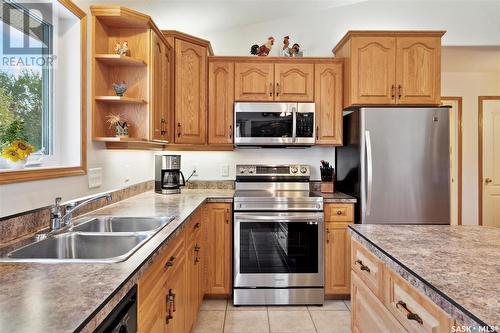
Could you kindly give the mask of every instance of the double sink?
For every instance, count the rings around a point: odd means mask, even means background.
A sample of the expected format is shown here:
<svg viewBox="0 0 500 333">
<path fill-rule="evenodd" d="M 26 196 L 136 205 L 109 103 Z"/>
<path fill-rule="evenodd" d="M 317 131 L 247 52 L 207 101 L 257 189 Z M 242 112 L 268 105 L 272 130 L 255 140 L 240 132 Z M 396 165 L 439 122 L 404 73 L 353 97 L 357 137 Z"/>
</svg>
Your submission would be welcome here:
<svg viewBox="0 0 500 333">
<path fill-rule="evenodd" d="M 59 233 L 51 235 L 44 239 L 27 245 L 11 252 L 4 258 L 0 258 L 0 261 L 45 262 L 95 262 L 112 263 L 126 260 L 140 247 L 164 227 L 174 219 L 174 217 L 152 217 L 148 218 L 136 217 L 116 217 L 100 216 L 86 219 Z"/>
</svg>

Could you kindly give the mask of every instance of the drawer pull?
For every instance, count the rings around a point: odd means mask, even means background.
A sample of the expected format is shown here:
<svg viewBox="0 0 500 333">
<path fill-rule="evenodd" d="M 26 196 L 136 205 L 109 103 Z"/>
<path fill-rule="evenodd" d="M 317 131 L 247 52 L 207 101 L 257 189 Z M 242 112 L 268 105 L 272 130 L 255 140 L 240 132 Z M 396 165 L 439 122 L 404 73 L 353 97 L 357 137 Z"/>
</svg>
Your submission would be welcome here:
<svg viewBox="0 0 500 333">
<path fill-rule="evenodd" d="M 200 247 L 197 243 L 194 248 L 194 251 L 199 252 L 200 251 Z"/>
<path fill-rule="evenodd" d="M 193 229 L 196 229 L 200 228 L 200 223 L 198 222 L 194 225 Z"/>
<path fill-rule="evenodd" d="M 165 268 L 167 269 L 173 266 L 174 264 L 174 262 L 176 258 L 175 256 L 171 256 L 169 260 L 165 263 Z"/>
<path fill-rule="evenodd" d="M 337 210 L 336 213 L 336 214 L 340 216 L 341 214 L 342 216 L 342 211 L 341 210 Z"/>
<path fill-rule="evenodd" d="M 365 271 L 369 273 L 370 272 L 370 268 L 368 266 L 364 265 L 362 261 L 358 259 L 358 260 L 355 261 L 355 263 L 360 265 L 360 267 L 361 271 Z"/>
<path fill-rule="evenodd" d="M 406 317 L 407 317 L 408 320 L 413 320 L 417 322 L 422 325 L 423 325 L 423 321 L 419 315 L 410 311 L 407 306 L 406 303 L 400 300 L 396 304 L 396 308 L 402 307 L 407 313 Z"/>
</svg>

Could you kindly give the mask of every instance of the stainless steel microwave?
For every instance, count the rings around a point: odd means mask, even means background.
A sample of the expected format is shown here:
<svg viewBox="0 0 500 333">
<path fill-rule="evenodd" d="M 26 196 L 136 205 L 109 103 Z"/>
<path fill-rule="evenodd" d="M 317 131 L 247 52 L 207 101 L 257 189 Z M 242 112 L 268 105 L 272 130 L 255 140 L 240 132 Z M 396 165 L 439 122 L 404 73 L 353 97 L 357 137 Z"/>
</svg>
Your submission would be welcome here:
<svg viewBox="0 0 500 333">
<path fill-rule="evenodd" d="M 235 103 L 234 110 L 234 137 L 236 146 L 309 146 L 315 144 L 316 127 L 315 126 L 315 103 L 263 103 L 253 102 L 251 103 Z"/>
</svg>

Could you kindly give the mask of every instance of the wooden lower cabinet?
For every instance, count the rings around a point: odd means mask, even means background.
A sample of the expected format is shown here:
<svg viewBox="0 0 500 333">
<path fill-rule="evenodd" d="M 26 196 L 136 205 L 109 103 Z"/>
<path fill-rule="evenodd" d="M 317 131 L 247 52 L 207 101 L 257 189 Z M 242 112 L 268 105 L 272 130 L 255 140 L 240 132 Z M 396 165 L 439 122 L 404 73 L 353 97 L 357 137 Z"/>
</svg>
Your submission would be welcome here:
<svg viewBox="0 0 500 333">
<path fill-rule="evenodd" d="M 186 255 L 184 252 L 180 257 L 176 257 L 172 272 L 165 284 L 164 290 L 166 293 L 166 305 L 165 332 L 172 333 L 181 333 L 190 331 L 186 326 L 186 318 L 188 314 L 188 293 L 189 287 L 186 282 Z"/>
<path fill-rule="evenodd" d="M 225 203 L 208 203 L 206 206 L 206 219 L 207 241 L 207 283 L 205 293 L 211 295 L 227 296 L 231 294 L 231 287 L 232 285 L 231 275 L 232 264 L 231 266 L 232 240 L 231 234 L 232 228 L 232 221 L 231 204 Z"/>
<path fill-rule="evenodd" d="M 325 288 L 325 296 L 346 296 L 350 294 L 350 238 L 348 234 L 348 225 L 354 222 L 353 213 L 353 204 L 325 204 L 324 210 L 325 212 Z"/>
<path fill-rule="evenodd" d="M 352 275 L 352 289 L 351 293 L 352 307 L 352 332 L 359 333 L 370 333 L 374 332 L 395 333 L 400 333 L 407 332 L 404 328 L 392 315 L 385 307 L 383 303 L 377 298 L 354 272 Z"/>
</svg>

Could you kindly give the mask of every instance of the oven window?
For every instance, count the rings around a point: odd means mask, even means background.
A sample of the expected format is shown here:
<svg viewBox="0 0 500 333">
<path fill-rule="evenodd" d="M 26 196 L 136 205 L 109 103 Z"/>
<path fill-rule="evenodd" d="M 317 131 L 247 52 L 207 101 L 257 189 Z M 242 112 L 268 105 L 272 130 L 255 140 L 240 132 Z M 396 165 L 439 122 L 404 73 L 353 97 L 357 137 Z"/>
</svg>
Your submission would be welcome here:
<svg viewBox="0 0 500 333">
<path fill-rule="evenodd" d="M 245 138 L 256 137 L 279 138 L 291 138 L 293 135 L 293 116 L 291 112 L 236 112 L 236 136 Z"/>
<path fill-rule="evenodd" d="M 271 222 L 244 222 L 240 224 L 240 272 L 244 274 L 259 273 L 318 273 L 318 225 L 313 224 L 292 222 L 293 223 Z"/>
</svg>

